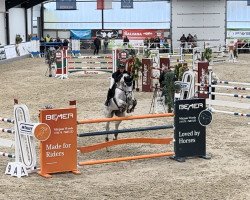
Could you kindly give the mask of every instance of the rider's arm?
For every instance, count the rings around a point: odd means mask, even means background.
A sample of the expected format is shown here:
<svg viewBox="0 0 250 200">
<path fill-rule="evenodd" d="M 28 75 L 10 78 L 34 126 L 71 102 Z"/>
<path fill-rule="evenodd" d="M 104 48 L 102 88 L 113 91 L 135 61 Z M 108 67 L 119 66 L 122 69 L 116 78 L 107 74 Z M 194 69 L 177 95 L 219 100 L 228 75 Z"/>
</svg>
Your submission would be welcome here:
<svg viewBox="0 0 250 200">
<path fill-rule="evenodd" d="M 113 89 L 112 88 L 115 83 L 115 81 L 113 77 L 111 77 L 110 84 L 110 85 L 109 89 Z"/>
</svg>

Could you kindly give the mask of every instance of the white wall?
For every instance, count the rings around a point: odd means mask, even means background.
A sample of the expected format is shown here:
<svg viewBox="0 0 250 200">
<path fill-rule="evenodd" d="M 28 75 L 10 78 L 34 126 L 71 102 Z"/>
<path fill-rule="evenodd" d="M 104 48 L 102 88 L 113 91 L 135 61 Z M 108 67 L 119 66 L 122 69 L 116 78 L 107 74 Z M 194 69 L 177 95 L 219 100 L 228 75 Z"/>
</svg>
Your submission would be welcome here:
<svg viewBox="0 0 250 200">
<path fill-rule="evenodd" d="M 193 35 L 196 34 L 198 39 L 198 46 L 203 46 L 205 42 L 211 44 L 209 45 L 214 45 L 225 44 L 225 36 L 226 4 L 226 0 L 208 0 L 210 1 L 204 0 L 172 0 L 172 36 L 174 49 L 175 48 L 179 47 L 180 43 L 179 39 L 184 33 L 186 37 L 189 33 Z"/>
<path fill-rule="evenodd" d="M 0 44 L 2 45 L 6 45 L 7 41 L 6 43 L 6 30 L 5 15 L 5 0 L 0 0 Z"/>
<path fill-rule="evenodd" d="M 28 8 L 30 9 L 27 9 L 27 22 L 28 34 L 32 34 L 32 8 Z"/>
<path fill-rule="evenodd" d="M 40 37 L 38 28 L 38 24 L 39 24 L 37 20 L 38 18 L 39 17 L 40 17 L 41 4 L 37 5 L 33 7 L 33 12 L 32 21 L 33 25 L 32 23 L 33 34 L 35 34 Z"/>
<path fill-rule="evenodd" d="M 9 26 L 10 40 L 10 44 L 15 44 L 15 38 L 17 34 L 21 34 L 19 35 L 23 38 L 23 42 L 25 42 L 25 37 L 26 33 L 25 28 L 25 9 L 23 8 L 13 8 L 9 10 Z"/>
</svg>

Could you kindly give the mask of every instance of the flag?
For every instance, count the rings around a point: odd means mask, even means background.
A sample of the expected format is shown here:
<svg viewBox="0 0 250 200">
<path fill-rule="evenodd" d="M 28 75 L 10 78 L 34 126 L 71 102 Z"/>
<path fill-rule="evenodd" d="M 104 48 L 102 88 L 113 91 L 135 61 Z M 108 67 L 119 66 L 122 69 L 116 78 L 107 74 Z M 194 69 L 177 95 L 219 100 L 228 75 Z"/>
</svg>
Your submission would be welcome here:
<svg viewBox="0 0 250 200">
<path fill-rule="evenodd" d="M 97 0 L 97 10 L 110 9 L 112 9 L 112 0 Z"/>
<path fill-rule="evenodd" d="M 124 9 L 132 9 L 133 7 L 133 0 L 121 0 L 121 8 Z"/>
<path fill-rule="evenodd" d="M 56 0 L 56 10 L 75 10 L 77 9 L 76 4 L 76 0 Z"/>
</svg>

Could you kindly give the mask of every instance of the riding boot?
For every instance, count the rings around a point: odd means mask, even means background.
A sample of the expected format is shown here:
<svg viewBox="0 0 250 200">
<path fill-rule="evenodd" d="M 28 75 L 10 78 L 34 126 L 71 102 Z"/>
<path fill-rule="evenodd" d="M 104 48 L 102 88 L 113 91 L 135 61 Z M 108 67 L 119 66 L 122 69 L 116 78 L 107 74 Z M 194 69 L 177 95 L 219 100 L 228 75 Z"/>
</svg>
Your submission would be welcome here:
<svg viewBox="0 0 250 200">
<path fill-rule="evenodd" d="M 108 91 L 107 98 L 105 102 L 105 106 L 109 106 L 111 98 L 112 98 L 112 89 L 109 89 Z"/>
</svg>

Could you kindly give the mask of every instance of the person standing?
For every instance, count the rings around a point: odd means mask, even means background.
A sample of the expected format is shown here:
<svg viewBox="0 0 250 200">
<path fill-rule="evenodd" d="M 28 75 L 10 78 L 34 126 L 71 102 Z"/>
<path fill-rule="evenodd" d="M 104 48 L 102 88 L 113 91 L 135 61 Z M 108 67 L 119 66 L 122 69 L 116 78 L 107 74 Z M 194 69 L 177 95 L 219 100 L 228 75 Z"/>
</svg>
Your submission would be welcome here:
<svg viewBox="0 0 250 200">
<path fill-rule="evenodd" d="M 109 42 L 109 39 L 107 35 L 104 39 L 104 53 L 108 52 L 107 51 L 108 46 Z"/>
<path fill-rule="evenodd" d="M 128 37 L 126 35 L 123 40 L 123 46 L 128 47 L 129 41 Z"/>
<path fill-rule="evenodd" d="M 94 48 L 95 46 L 94 52 L 94 56 L 95 54 L 98 55 L 101 44 L 101 42 L 99 38 L 97 36 L 94 40 Z"/>
<path fill-rule="evenodd" d="M 51 38 L 49 34 L 48 33 L 44 39 L 45 42 L 50 42 L 51 40 Z"/>
<path fill-rule="evenodd" d="M 185 48 L 185 45 L 187 41 L 187 37 L 186 39 L 185 34 L 183 34 L 180 39 L 182 49 L 183 48 Z"/>
<path fill-rule="evenodd" d="M 161 87 L 163 88 L 162 95 L 165 96 L 165 103 L 168 107 L 168 113 L 169 113 L 173 112 L 174 105 L 174 101 L 175 87 L 174 83 L 176 80 L 176 78 L 174 72 L 170 69 L 166 68 L 162 76 L 163 76 L 161 80 Z"/>
</svg>

